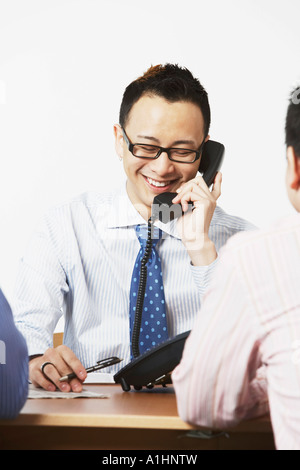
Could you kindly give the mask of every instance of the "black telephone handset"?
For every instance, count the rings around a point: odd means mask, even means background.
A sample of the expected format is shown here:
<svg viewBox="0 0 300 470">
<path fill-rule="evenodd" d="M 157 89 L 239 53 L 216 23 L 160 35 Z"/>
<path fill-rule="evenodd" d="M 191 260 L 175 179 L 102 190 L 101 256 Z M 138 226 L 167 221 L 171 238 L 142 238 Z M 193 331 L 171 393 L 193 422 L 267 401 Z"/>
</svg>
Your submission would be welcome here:
<svg viewBox="0 0 300 470">
<path fill-rule="evenodd" d="M 221 167 L 223 161 L 225 149 L 224 145 L 216 141 L 208 140 L 204 145 L 202 156 L 200 160 L 199 170 L 202 174 L 203 178 L 206 183 L 209 188 L 213 182 L 218 171 Z"/>
<path fill-rule="evenodd" d="M 180 362 L 185 342 L 190 332 L 188 331 L 178 335 L 162 343 L 140 355 L 138 346 L 139 340 L 139 334 L 141 323 L 144 294 L 147 280 L 147 262 L 151 252 L 152 242 L 151 236 L 152 232 L 152 224 L 158 219 L 165 223 L 169 221 L 171 216 L 175 218 L 183 214 L 180 203 L 175 205 L 171 202 L 177 193 L 163 193 L 154 198 L 152 214 L 148 222 L 148 238 L 144 256 L 141 265 L 141 274 L 137 298 L 135 318 L 132 337 L 132 347 L 134 359 L 114 375 L 115 382 L 121 384 L 124 391 L 129 391 L 131 384 L 136 390 L 140 390 L 143 386 L 150 388 L 156 385 L 160 385 L 165 386 L 171 383 L 171 373 L 178 364 Z M 199 169 L 208 187 L 212 184 L 217 172 L 221 166 L 223 160 L 225 147 L 217 142 L 209 140 L 205 143 L 200 162 Z M 169 209 L 172 205 L 172 209 L 171 214 Z"/>
</svg>

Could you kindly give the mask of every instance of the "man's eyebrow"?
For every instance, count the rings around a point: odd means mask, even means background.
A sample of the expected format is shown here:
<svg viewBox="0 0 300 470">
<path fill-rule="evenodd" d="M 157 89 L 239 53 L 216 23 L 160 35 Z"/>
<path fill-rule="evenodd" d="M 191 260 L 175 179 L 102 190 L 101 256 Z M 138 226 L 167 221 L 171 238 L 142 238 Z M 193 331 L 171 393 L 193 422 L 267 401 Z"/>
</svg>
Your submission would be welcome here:
<svg viewBox="0 0 300 470">
<path fill-rule="evenodd" d="M 177 140 L 179 141 L 175 141 L 172 146 L 173 148 L 173 146 L 186 144 L 187 145 L 191 145 L 195 146 L 195 142 L 192 140 Z"/>
<path fill-rule="evenodd" d="M 192 140 L 187 139 L 185 140 L 180 140 L 173 142 L 172 147 L 176 146 L 177 145 L 195 145 L 195 142 Z M 152 136 L 142 135 L 137 135 L 137 138 L 140 138 L 153 141 L 157 143 L 158 144 L 160 143 L 159 139 L 156 138 Z"/>
<path fill-rule="evenodd" d="M 158 143 L 159 143 L 159 140 L 156 138 L 151 136 L 141 135 L 137 135 L 137 138 L 140 138 L 154 141 Z"/>
</svg>

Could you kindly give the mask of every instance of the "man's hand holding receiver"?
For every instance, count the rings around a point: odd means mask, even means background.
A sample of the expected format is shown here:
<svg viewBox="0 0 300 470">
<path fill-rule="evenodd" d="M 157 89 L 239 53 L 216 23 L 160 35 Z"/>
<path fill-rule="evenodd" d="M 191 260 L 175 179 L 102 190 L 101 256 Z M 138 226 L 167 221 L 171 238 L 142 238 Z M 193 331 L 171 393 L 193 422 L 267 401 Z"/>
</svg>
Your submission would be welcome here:
<svg viewBox="0 0 300 470">
<path fill-rule="evenodd" d="M 187 212 L 184 216 L 179 218 L 177 222 L 177 227 L 183 242 L 188 252 L 194 266 L 205 266 L 210 264 L 217 258 L 217 254 L 214 243 L 210 239 L 208 234 L 211 221 L 216 207 L 217 201 L 221 194 L 222 173 L 218 172 L 215 178 L 212 190 L 209 189 L 202 176 L 198 176 L 180 186 L 177 190 L 177 196 L 171 201 L 175 204 L 181 203 L 184 212 Z M 187 211 L 189 202 L 193 203 L 194 207 L 193 211 L 188 212 Z"/>
</svg>

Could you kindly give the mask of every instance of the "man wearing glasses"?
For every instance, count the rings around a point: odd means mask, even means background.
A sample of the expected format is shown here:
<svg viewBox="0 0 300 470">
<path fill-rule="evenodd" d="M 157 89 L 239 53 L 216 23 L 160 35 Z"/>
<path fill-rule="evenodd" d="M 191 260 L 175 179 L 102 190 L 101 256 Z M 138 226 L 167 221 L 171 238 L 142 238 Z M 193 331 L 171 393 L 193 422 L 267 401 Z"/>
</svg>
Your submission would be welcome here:
<svg viewBox="0 0 300 470">
<path fill-rule="evenodd" d="M 162 225 L 159 221 L 155 223 L 163 232 L 163 239 L 158 241 L 156 249 L 161 261 L 168 332 L 168 337 L 190 330 L 217 262 L 217 252 L 234 233 L 255 228 L 251 224 L 237 217 L 228 216 L 216 204 L 221 192 L 221 173 L 217 174 L 211 191 L 197 172 L 204 143 L 209 139 L 210 109 L 206 92 L 199 82 L 188 70 L 172 64 L 154 66 L 126 88 L 120 108 L 119 124 L 114 126 L 116 151 L 123 164 L 127 177 L 126 186 L 115 192 L 103 195 L 87 193 L 68 204 L 51 210 L 44 218 L 40 227 L 34 235 L 21 264 L 16 291 L 15 313 L 18 326 L 27 340 L 30 357 L 30 378 L 34 384 L 50 390 L 56 386 L 65 391 L 79 391 L 86 376 L 85 368 L 106 357 L 115 356 L 123 358 L 123 362 L 108 369 L 113 374 L 130 361 L 130 337 L 129 302 L 133 268 L 140 247 L 135 231 L 136 226 L 145 226 L 150 216 L 154 197 L 164 192 L 178 192 L 173 202 L 182 204 L 184 215 L 177 220 Z M 63 311 L 65 320 L 64 345 L 55 349 L 51 349 L 53 330 Z M 59 378 L 74 371 L 78 377 L 69 382 L 59 382 Z M 193 211 L 187 211 L 187 205 L 192 200 L 194 207 Z"/>
</svg>

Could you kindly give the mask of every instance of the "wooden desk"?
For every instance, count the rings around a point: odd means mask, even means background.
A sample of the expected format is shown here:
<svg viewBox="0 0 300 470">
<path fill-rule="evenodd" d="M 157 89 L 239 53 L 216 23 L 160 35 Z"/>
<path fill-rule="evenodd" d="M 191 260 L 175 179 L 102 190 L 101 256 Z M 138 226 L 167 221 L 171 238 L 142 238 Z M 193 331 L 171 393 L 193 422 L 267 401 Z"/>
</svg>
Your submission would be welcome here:
<svg viewBox="0 0 300 470">
<path fill-rule="evenodd" d="M 196 437 L 189 437 L 189 433 L 195 432 L 195 428 L 185 423 L 178 417 L 175 396 L 172 387 L 149 390 L 123 392 L 120 385 L 85 385 L 85 388 L 104 393 L 109 394 L 110 398 L 101 399 L 95 398 L 59 399 L 29 399 L 16 420 L 8 421 L 0 420 L 0 449 L 92 449 L 119 450 L 130 449 L 171 450 L 178 449 L 182 450 L 213 449 L 274 449 L 271 425 L 268 418 L 245 422 L 228 432 L 229 437 L 222 435 L 208 439 Z"/>
</svg>

